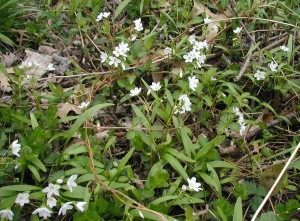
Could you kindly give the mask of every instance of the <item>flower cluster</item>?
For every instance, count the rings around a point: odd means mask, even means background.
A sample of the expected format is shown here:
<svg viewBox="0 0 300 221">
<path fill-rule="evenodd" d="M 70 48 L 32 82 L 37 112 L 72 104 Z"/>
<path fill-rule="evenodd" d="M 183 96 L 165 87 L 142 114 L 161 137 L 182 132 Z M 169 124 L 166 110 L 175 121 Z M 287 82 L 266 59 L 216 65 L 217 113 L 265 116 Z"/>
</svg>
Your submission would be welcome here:
<svg viewBox="0 0 300 221">
<path fill-rule="evenodd" d="M 102 20 L 104 18 L 108 18 L 110 14 L 110 12 L 102 12 L 97 16 L 96 21 L 98 22 Z"/>
<path fill-rule="evenodd" d="M 195 37 L 195 35 L 193 35 L 189 37 L 189 41 L 191 45 L 192 43 L 192 50 L 187 53 L 189 54 L 183 55 L 183 59 L 184 58 L 186 63 L 189 63 L 196 62 L 197 67 L 200 68 L 202 67 L 202 64 L 204 64 L 206 57 L 202 52 L 203 49 L 208 49 L 208 45 L 207 40 L 203 41 L 197 41 Z"/>
<path fill-rule="evenodd" d="M 42 206 L 33 211 L 33 214 L 37 214 L 44 219 L 46 219 L 51 216 L 52 212 L 52 208 L 57 206 L 57 199 L 54 197 L 59 197 L 60 195 L 59 191 L 61 187 L 62 186 L 58 185 L 63 183 L 63 180 L 59 179 L 58 179 L 56 183 L 58 184 L 49 183 L 48 186 L 43 189 L 42 192 L 45 193 L 47 198 L 46 205 L 43 204 Z M 22 207 L 30 202 L 29 198 L 30 194 L 25 192 L 26 193 L 19 193 L 16 198 L 14 203 Z M 77 174 L 73 174 L 75 175 L 70 176 L 66 183 L 68 188 L 70 192 L 73 192 L 73 188 L 77 186 L 77 184 L 75 181 L 77 178 Z M 72 207 L 73 202 L 67 202 L 63 204 L 59 210 L 58 215 L 65 215 L 67 211 L 73 209 L 73 205 Z M 14 213 L 9 209 L 5 209 L 7 210 L 1 210 L 0 213 L 1 220 L 6 218 L 9 220 L 13 220 Z M 75 202 L 74 204 L 77 209 L 82 212 L 85 210 L 85 206 L 86 202 Z"/>
<path fill-rule="evenodd" d="M 121 42 L 119 45 L 114 48 L 113 52 L 112 52 L 114 56 L 107 56 L 109 55 L 105 52 L 101 52 L 100 59 L 101 59 L 101 63 L 105 63 L 108 59 L 109 60 L 108 63 L 110 66 L 114 66 L 116 68 L 121 64 L 122 69 L 125 70 L 125 65 L 124 63 L 126 59 L 128 53 L 130 49 L 129 50 L 129 46 L 127 43 Z"/>
<path fill-rule="evenodd" d="M 239 118 L 238 122 L 240 126 L 240 135 L 242 136 L 246 129 L 246 124 L 244 118 L 244 116 L 240 111 L 238 107 L 237 107 L 233 108 L 234 113 L 239 117 Z"/>
<path fill-rule="evenodd" d="M 191 104 L 192 104 L 188 96 L 186 95 L 188 94 L 182 94 L 184 95 L 180 95 L 178 99 L 178 104 L 179 105 L 175 106 L 175 110 L 174 114 L 181 113 L 179 114 L 183 114 L 188 111 L 191 111 Z"/>
<path fill-rule="evenodd" d="M 183 189 L 184 191 L 188 189 L 188 190 L 192 191 L 196 191 L 197 192 L 201 190 L 204 190 L 200 187 L 201 185 L 201 183 L 196 182 L 196 178 L 194 177 L 193 176 L 190 180 L 188 177 L 187 181 L 189 185 L 187 188 L 184 184 L 182 187 L 182 191 Z"/>
</svg>

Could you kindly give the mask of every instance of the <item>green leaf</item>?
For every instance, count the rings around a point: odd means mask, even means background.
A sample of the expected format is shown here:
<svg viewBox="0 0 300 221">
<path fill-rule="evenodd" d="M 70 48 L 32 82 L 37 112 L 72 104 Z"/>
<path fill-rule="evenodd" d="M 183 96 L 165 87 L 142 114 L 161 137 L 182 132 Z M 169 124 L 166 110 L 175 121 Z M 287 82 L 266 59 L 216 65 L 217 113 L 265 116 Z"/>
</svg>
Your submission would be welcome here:
<svg viewBox="0 0 300 221">
<path fill-rule="evenodd" d="M 70 139 L 74 134 L 74 133 L 78 131 L 78 130 L 81 126 L 88 118 L 92 117 L 93 114 L 97 111 L 106 107 L 111 106 L 114 104 L 105 103 L 103 104 L 99 104 L 95 106 L 94 106 L 87 110 L 77 118 L 77 119 L 70 129 L 68 130 L 67 135 L 67 143 Z"/>
<path fill-rule="evenodd" d="M 16 45 L 15 44 L 11 39 L 4 35 L 0 33 L 0 41 L 1 41 L 12 46 Z"/>
<path fill-rule="evenodd" d="M 134 146 L 122 159 L 119 164 L 117 169 L 121 172 L 125 166 L 132 155 L 135 149 Z"/>
<path fill-rule="evenodd" d="M 161 161 L 158 162 L 152 166 L 152 167 L 147 178 L 147 180 L 145 186 L 149 189 L 159 188 L 168 186 L 169 173 L 164 169 L 162 169 L 163 166 Z"/>
<path fill-rule="evenodd" d="M 42 188 L 37 186 L 22 184 L 24 185 L 13 185 L 2 187 L 0 189 L 0 196 L 3 192 L 8 191 L 24 192 L 26 191 L 41 190 Z"/>
<path fill-rule="evenodd" d="M 32 112 L 30 112 L 30 116 L 32 128 L 34 129 L 39 126 L 38 122 L 36 118 Z"/>
<path fill-rule="evenodd" d="M 198 162 L 188 157 L 182 153 L 177 151 L 177 150 L 172 148 L 168 148 L 166 151 L 171 154 L 178 159 L 183 161 L 186 162 L 191 163 L 195 163 Z"/>
<path fill-rule="evenodd" d="M 131 1 L 132 0 L 124 0 L 124 2 L 123 0 L 117 8 L 116 8 L 114 17 L 115 19 L 121 14 L 124 9 Z"/>
<path fill-rule="evenodd" d="M 195 160 L 199 160 L 200 158 L 205 156 L 210 150 L 221 143 L 225 138 L 225 136 L 218 136 L 211 141 L 206 144 L 200 149 L 195 158 Z"/>
<path fill-rule="evenodd" d="M 29 170 L 31 171 L 33 175 L 39 183 L 40 181 L 41 183 L 41 178 L 39 173 L 37 169 L 32 165 L 28 165 Z"/>
<path fill-rule="evenodd" d="M 137 117 L 141 118 L 142 120 L 141 124 L 147 128 L 150 128 L 151 126 L 148 121 L 148 120 L 139 108 L 134 104 L 132 104 L 132 106 L 133 110 Z"/>
<path fill-rule="evenodd" d="M 75 155 L 83 153 L 88 153 L 88 150 L 86 146 L 82 146 L 81 144 L 77 143 L 75 144 L 74 144 L 70 146 L 65 150 L 63 154 L 70 155 Z"/>
<path fill-rule="evenodd" d="M 85 194 L 85 187 L 79 186 L 78 186 L 72 190 L 74 191 L 72 192 L 66 191 L 61 193 L 61 195 L 65 197 L 69 197 L 73 199 L 78 199 L 82 200 L 84 198 Z M 65 189 L 67 189 L 66 187 Z"/>
<path fill-rule="evenodd" d="M 239 169 L 235 164 L 224 161 L 220 161 L 216 160 L 217 161 L 213 161 L 206 163 L 210 165 L 214 168 L 226 168 L 235 169 Z"/>
<path fill-rule="evenodd" d="M 28 158 L 28 162 L 29 161 L 38 168 L 42 170 L 43 172 L 47 172 L 47 170 L 43 163 L 41 162 L 37 155 L 36 156 L 32 158 Z"/>
<path fill-rule="evenodd" d="M 185 170 L 177 159 L 172 156 L 173 155 L 168 154 L 164 154 L 162 158 L 166 160 L 173 168 L 175 170 L 186 180 L 189 178 Z"/>
<path fill-rule="evenodd" d="M 190 138 L 187 133 L 187 128 L 185 127 L 181 127 L 183 128 L 179 128 L 179 129 L 181 136 L 184 147 L 185 150 L 188 157 L 191 157 L 191 154 L 195 155 L 195 144 L 193 144 Z"/>
<path fill-rule="evenodd" d="M 242 221 L 243 219 L 243 214 L 242 201 L 240 197 L 238 197 L 235 205 L 233 217 L 233 221 Z"/>
<path fill-rule="evenodd" d="M 11 115 L 12 117 L 20 121 L 29 125 L 31 124 L 31 121 L 28 119 L 24 117 L 18 115 L 12 114 Z"/>
</svg>

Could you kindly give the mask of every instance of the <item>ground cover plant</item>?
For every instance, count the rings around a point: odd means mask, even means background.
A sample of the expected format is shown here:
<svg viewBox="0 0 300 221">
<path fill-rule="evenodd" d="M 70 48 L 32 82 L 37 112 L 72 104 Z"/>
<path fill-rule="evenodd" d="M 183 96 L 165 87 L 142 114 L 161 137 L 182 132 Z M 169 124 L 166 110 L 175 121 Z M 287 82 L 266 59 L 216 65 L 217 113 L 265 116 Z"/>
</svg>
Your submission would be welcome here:
<svg viewBox="0 0 300 221">
<path fill-rule="evenodd" d="M 299 172 L 300 168 L 299 103 L 300 82 L 299 65 L 299 33 L 300 4 L 296 1 L 230 0 L 162 0 L 158 1 L 142 0 L 106 1 L 102 0 L 38 1 L 0 0 L 0 50 L 1 54 L 0 79 L 0 220 L 7 220 L 220 220 L 224 221 L 257 220 L 300 220 Z"/>
</svg>

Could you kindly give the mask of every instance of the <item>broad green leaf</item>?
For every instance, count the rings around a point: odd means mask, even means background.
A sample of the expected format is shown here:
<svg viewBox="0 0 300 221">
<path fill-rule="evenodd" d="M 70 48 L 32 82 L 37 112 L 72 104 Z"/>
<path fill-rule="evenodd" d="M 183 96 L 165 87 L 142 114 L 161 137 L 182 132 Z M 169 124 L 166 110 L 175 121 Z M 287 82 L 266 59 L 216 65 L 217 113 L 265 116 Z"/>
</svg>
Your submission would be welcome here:
<svg viewBox="0 0 300 221">
<path fill-rule="evenodd" d="M 9 197 L 5 197 L 1 198 L 0 209 L 1 210 L 9 208 L 13 206 L 16 198 L 16 196 L 7 196 Z M 2 213 L 1 215 L 1 221 L 5 219 L 2 219 Z"/>
<path fill-rule="evenodd" d="M 85 193 L 85 187 L 79 186 L 75 186 L 77 187 L 73 188 L 73 192 L 65 191 L 61 193 L 62 196 L 67 197 L 74 199 L 78 199 L 82 201 L 83 197 L 84 199 Z M 66 190 L 68 188 L 64 186 L 63 186 Z"/>
<path fill-rule="evenodd" d="M 186 180 L 189 178 L 185 170 L 177 159 L 172 156 L 173 155 L 168 154 L 164 154 L 162 158 L 166 160 L 173 168 L 175 170 Z"/>
<path fill-rule="evenodd" d="M 38 122 L 34 114 L 31 112 L 30 114 L 31 124 L 33 129 L 34 129 L 39 126 Z"/>
<path fill-rule="evenodd" d="M 74 134 L 82 125 L 88 118 L 92 117 L 93 114 L 97 111 L 106 107 L 111 106 L 114 104 L 105 103 L 103 104 L 99 104 L 95 106 L 94 106 L 87 110 L 82 114 L 80 115 L 72 126 L 67 132 L 67 143 Z"/>
<path fill-rule="evenodd" d="M 169 178 L 169 173 L 164 169 L 161 161 L 160 161 L 153 165 L 148 175 L 147 179 L 146 184 L 145 183 L 146 188 L 151 189 L 164 187 L 168 187 L 168 182 L 167 182 Z"/>
<path fill-rule="evenodd" d="M 238 197 L 238 198 L 235 205 L 233 217 L 233 221 L 242 221 L 243 219 L 243 214 L 242 201 L 240 197 Z"/>
</svg>

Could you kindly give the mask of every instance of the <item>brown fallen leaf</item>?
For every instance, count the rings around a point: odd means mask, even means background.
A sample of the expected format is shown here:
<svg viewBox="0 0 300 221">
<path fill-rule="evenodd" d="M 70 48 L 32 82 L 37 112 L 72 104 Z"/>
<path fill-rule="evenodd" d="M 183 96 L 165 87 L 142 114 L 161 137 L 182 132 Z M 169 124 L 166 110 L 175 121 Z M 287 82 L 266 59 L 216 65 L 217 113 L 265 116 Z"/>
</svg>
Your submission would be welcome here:
<svg viewBox="0 0 300 221">
<path fill-rule="evenodd" d="M 82 112 L 82 110 L 75 105 L 73 104 L 71 104 L 67 102 L 66 103 L 62 103 L 58 104 L 58 110 L 56 114 L 56 117 L 58 117 L 62 118 L 67 116 L 70 111 L 74 111 L 77 114 L 81 114 Z"/>
<path fill-rule="evenodd" d="M 8 79 L 0 70 L 0 90 L 5 92 L 6 90 L 7 92 L 11 91 L 11 89 L 10 85 L 8 81 Z"/>
</svg>

